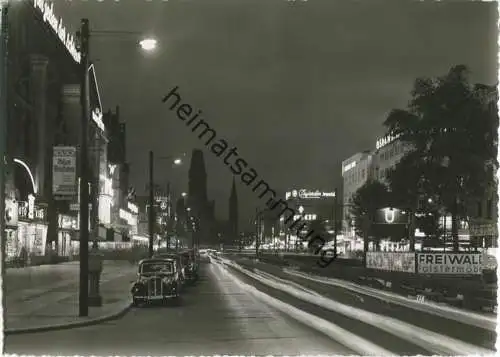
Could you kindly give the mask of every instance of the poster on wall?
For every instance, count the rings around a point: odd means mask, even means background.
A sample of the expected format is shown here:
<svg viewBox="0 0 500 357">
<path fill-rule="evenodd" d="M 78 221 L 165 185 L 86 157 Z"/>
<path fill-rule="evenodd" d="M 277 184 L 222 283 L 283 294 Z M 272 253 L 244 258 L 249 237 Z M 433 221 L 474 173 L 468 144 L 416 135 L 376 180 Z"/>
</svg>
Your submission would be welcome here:
<svg viewBox="0 0 500 357">
<path fill-rule="evenodd" d="M 366 267 L 370 269 L 380 270 L 385 271 L 404 272 L 409 273 L 415 273 L 415 253 L 399 252 L 366 252 Z"/>
<path fill-rule="evenodd" d="M 54 147 L 53 152 L 53 193 L 56 199 L 61 200 L 72 200 L 77 194 L 76 171 L 76 147 L 58 146 L 60 147 Z"/>
<path fill-rule="evenodd" d="M 482 253 L 468 253 L 464 254 L 454 253 L 417 253 L 418 273 L 423 274 L 471 275 L 475 275 L 482 274 L 483 266 L 482 257 L 483 259 Z"/>
</svg>

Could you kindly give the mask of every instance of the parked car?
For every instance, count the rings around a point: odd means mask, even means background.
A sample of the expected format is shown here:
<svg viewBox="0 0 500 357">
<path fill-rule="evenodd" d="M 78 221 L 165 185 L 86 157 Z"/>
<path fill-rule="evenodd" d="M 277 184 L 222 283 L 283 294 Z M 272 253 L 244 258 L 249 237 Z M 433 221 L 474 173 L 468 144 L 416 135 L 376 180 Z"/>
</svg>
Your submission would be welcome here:
<svg viewBox="0 0 500 357">
<path fill-rule="evenodd" d="M 152 258 L 154 258 L 171 259 L 176 260 L 179 272 L 179 278 L 182 284 L 186 283 L 185 266 L 184 261 L 181 255 L 176 254 L 172 253 L 159 253 Z"/>
<path fill-rule="evenodd" d="M 183 261 L 185 265 L 185 276 L 187 281 L 189 281 L 193 282 L 197 280 L 199 275 L 198 276 L 199 262 L 199 258 L 196 253 L 193 249 L 180 253 L 183 259 Z"/>
<path fill-rule="evenodd" d="M 134 306 L 139 306 L 140 304 L 149 303 L 156 301 L 165 302 L 170 299 L 178 300 L 180 297 L 181 283 L 179 277 L 179 268 L 176 260 L 163 258 L 151 258 L 149 259 L 144 259 L 139 262 L 138 273 L 138 279 L 133 285 L 131 290 L 132 296 L 132 302 Z"/>
</svg>

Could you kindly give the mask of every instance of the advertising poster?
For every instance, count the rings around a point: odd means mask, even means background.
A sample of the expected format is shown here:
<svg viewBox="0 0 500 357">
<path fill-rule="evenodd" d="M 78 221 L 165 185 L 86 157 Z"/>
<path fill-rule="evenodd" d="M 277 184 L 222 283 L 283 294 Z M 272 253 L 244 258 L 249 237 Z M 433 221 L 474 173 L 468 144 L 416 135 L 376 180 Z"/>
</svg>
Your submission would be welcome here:
<svg viewBox="0 0 500 357">
<path fill-rule="evenodd" d="M 77 169 L 76 164 L 76 147 L 54 147 L 53 152 L 53 193 L 57 200 L 71 200 L 77 195 L 76 172 Z"/>
<path fill-rule="evenodd" d="M 454 253 L 417 253 L 418 273 L 423 274 L 437 274 L 460 275 L 475 275 L 482 274 L 483 266 L 483 257 L 482 253 L 468 253 L 464 254 Z"/>
<path fill-rule="evenodd" d="M 385 271 L 404 272 L 409 273 L 415 273 L 415 253 L 399 252 L 366 252 L 366 267 L 370 269 L 380 270 Z"/>
</svg>

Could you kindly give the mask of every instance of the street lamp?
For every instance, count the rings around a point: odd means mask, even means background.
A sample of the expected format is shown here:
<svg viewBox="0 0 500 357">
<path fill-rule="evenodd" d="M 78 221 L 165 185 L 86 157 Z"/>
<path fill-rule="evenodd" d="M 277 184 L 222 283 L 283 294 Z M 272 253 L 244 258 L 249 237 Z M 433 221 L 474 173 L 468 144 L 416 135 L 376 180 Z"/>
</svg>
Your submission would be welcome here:
<svg viewBox="0 0 500 357">
<path fill-rule="evenodd" d="M 80 29 L 77 33 L 77 38 L 79 41 L 77 48 L 81 55 L 79 74 L 80 74 L 80 92 L 81 114 L 80 139 L 80 188 L 79 192 L 80 196 L 80 240 L 79 309 L 79 316 L 88 316 L 88 309 L 89 305 L 88 298 L 89 288 L 88 281 L 89 265 L 88 267 L 89 249 L 89 230 L 88 223 L 89 215 L 88 208 L 90 200 L 88 186 L 89 181 L 88 164 L 88 122 L 90 118 L 90 101 L 88 88 L 90 59 L 89 60 L 90 35 L 104 35 L 109 34 L 128 35 L 137 35 L 137 32 L 117 31 L 90 31 L 89 19 L 81 19 Z M 146 50 L 150 50 L 152 43 L 150 41 L 145 43 L 146 46 L 140 46 Z"/>
<path fill-rule="evenodd" d="M 186 192 L 182 192 L 181 195 L 182 197 L 186 197 L 187 195 L 187 193 Z"/>
<path fill-rule="evenodd" d="M 151 150 L 149 153 L 149 223 L 149 257 L 153 257 L 154 231 L 155 222 L 154 201 L 154 154 Z M 179 158 L 174 158 L 174 156 L 169 156 L 165 157 L 160 157 L 156 159 L 169 160 L 173 160 L 174 165 L 178 165 L 182 164 L 182 160 Z"/>
<path fill-rule="evenodd" d="M 155 50 L 157 45 L 157 40 L 152 38 L 147 38 L 140 41 L 139 44 L 143 50 L 148 51 L 148 52 L 151 51 Z"/>
</svg>

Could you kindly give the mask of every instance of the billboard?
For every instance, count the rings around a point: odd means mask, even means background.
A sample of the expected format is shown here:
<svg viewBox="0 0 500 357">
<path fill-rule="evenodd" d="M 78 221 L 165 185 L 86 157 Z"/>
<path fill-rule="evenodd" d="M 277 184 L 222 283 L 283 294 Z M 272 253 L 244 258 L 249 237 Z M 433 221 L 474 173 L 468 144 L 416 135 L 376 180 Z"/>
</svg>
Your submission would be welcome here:
<svg viewBox="0 0 500 357">
<path fill-rule="evenodd" d="M 483 266 L 483 257 L 482 253 L 468 253 L 464 254 L 456 253 L 417 253 L 418 273 L 423 274 L 435 274 L 458 275 L 475 275 L 482 274 Z"/>
<path fill-rule="evenodd" d="M 376 212 L 375 218 L 373 224 L 409 224 L 409 217 L 408 213 L 402 210 L 395 208 L 386 207 L 378 210 Z"/>
<path fill-rule="evenodd" d="M 59 146 L 53 148 L 53 194 L 55 199 L 64 200 L 72 200 L 77 195 L 76 172 L 77 169 L 76 164 L 76 148 L 67 146 Z"/>
<path fill-rule="evenodd" d="M 406 252 L 366 252 L 366 268 L 378 270 L 398 272 L 415 273 L 415 254 Z"/>
</svg>

